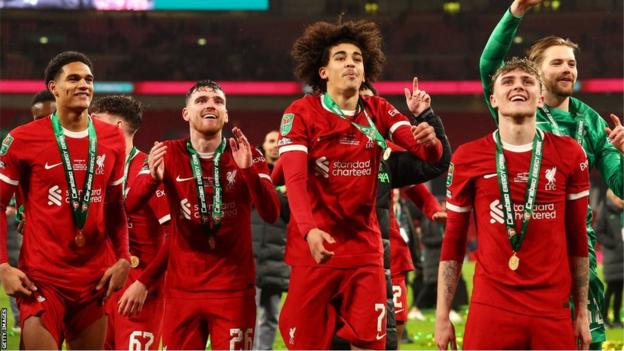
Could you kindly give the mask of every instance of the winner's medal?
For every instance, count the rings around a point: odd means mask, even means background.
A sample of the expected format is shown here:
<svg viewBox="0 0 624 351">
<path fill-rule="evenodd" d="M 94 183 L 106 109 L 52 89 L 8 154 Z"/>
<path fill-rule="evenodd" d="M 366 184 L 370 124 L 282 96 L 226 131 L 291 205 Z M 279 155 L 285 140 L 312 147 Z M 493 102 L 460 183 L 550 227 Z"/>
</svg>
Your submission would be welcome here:
<svg viewBox="0 0 624 351">
<path fill-rule="evenodd" d="M 515 271 L 517 270 L 519 266 L 520 260 L 517 256 L 515 252 L 514 252 L 512 256 L 510 257 L 508 263 L 508 267 L 511 269 L 509 270 Z"/>
<path fill-rule="evenodd" d="M 56 141 L 61 155 L 61 159 L 67 183 L 74 223 L 78 230 L 78 234 L 74 238 L 74 242 L 77 247 L 84 247 L 86 243 L 86 238 L 82 231 L 85 225 L 89 208 L 94 180 L 96 159 L 97 142 L 97 138 L 94 126 L 92 121 L 89 117 L 87 126 L 88 136 L 88 156 L 86 174 L 83 185 L 82 194 L 82 198 L 79 196 L 73 167 L 62 126 L 56 114 L 54 112 L 50 118 Z"/>
<path fill-rule="evenodd" d="M 392 151 L 390 147 L 388 147 L 384 150 L 383 155 L 383 160 L 388 160 L 390 158 L 391 154 Z"/>
<path fill-rule="evenodd" d="M 86 243 L 86 239 L 81 229 L 75 237 L 74 236 L 74 241 L 77 246 L 80 247 L 84 247 Z"/>
<path fill-rule="evenodd" d="M 498 130 L 494 133 L 496 144 L 496 168 L 499 186 L 499 191 L 503 206 L 504 219 L 506 227 L 506 231 L 512 248 L 513 253 L 508 262 L 508 266 L 510 270 L 515 271 L 519 268 L 520 261 L 516 254 L 519 250 L 525 237 L 529 221 L 531 220 L 538 187 L 539 173 L 541 165 L 543 143 L 541 134 L 537 130 L 533 141 L 528 184 L 525 193 L 525 200 L 524 211 L 522 215 L 522 221 L 519 235 L 517 235 L 515 223 L 515 217 L 505 158 Z"/>
<path fill-rule="evenodd" d="M 189 140 L 186 146 L 190 156 L 191 169 L 192 169 L 196 187 L 200 216 L 200 220 L 203 230 L 208 236 L 208 243 L 211 250 L 215 250 L 216 244 L 215 235 L 219 228 L 223 219 L 222 204 L 223 201 L 222 196 L 223 193 L 220 181 L 220 159 L 226 147 L 226 142 L 223 138 L 213 156 L 213 188 L 214 188 L 211 217 L 209 215 L 208 206 L 204 187 L 203 174 L 198 154 Z"/>
<path fill-rule="evenodd" d="M 140 261 L 138 257 L 133 255 L 132 254 L 130 261 L 130 267 L 133 268 L 137 268 L 139 265 Z"/>
</svg>

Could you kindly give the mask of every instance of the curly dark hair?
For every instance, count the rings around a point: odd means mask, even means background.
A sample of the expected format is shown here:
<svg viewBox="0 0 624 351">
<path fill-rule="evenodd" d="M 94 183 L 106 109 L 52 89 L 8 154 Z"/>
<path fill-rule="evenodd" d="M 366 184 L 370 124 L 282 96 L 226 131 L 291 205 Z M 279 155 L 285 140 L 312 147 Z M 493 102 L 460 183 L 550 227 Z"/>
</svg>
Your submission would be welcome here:
<svg viewBox="0 0 624 351">
<path fill-rule="evenodd" d="M 375 82 L 381 73 L 385 57 L 381 48 L 382 38 L 378 26 L 373 22 L 364 20 L 343 22 L 339 19 L 338 23 L 317 22 L 308 26 L 302 35 L 294 42 L 291 54 L 296 63 L 294 74 L 296 78 L 310 85 L 317 94 L 326 91 L 326 81 L 319 76 L 319 69 L 328 64 L 330 49 L 334 46 L 343 43 L 350 43 L 356 46 L 362 51 L 366 81 Z"/>
<path fill-rule="evenodd" d="M 141 102 L 130 96 L 118 95 L 112 95 L 98 98 L 93 101 L 90 107 L 91 113 L 107 113 L 119 116 L 128 124 L 129 128 L 128 132 L 132 134 L 138 130 L 142 122 L 143 106 Z"/>
<path fill-rule="evenodd" d="M 45 81 L 46 87 L 50 81 L 54 80 L 58 77 L 62 70 L 63 66 L 70 63 L 75 62 L 81 62 L 88 66 L 91 71 L 93 71 L 93 65 L 90 59 L 84 54 L 79 52 L 73 51 L 66 51 L 58 54 L 50 60 L 44 72 Z"/>
</svg>

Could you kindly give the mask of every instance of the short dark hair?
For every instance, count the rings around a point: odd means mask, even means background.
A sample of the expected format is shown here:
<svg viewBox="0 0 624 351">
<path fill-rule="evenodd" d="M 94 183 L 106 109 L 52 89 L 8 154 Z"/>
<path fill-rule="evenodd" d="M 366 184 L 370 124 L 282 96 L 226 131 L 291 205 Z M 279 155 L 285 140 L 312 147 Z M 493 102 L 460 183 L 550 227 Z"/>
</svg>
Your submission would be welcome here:
<svg viewBox="0 0 624 351">
<path fill-rule="evenodd" d="M 202 88 L 209 88 L 216 91 L 217 90 L 223 91 L 223 90 L 220 85 L 216 82 L 212 80 L 202 80 L 198 81 L 188 90 L 186 94 L 185 100 L 188 104 L 188 102 L 192 94 L 198 90 Z"/>
<path fill-rule="evenodd" d="M 142 120 L 143 106 L 141 102 L 130 96 L 120 95 L 112 95 L 98 98 L 93 101 L 90 108 L 91 113 L 107 113 L 117 115 L 121 117 L 128 124 L 130 133 L 136 132 L 140 127 Z"/>
<path fill-rule="evenodd" d="M 75 62 L 81 62 L 88 66 L 91 71 L 93 71 L 93 66 L 91 60 L 84 54 L 79 52 L 73 51 L 65 51 L 58 54 L 51 59 L 48 64 L 44 72 L 45 81 L 46 87 L 50 81 L 54 80 L 58 77 L 62 70 L 63 66 L 70 63 Z"/>
<path fill-rule="evenodd" d="M 358 47 L 362 52 L 366 81 L 375 82 L 381 73 L 385 59 L 382 49 L 382 38 L 378 26 L 373 22 L 364 20 L 343 22 L 340 18 L 337 23 L 317 22 L 307 27 L 302 35 L 294 42 L 291 54 L 296 64 L 294 72 L 296 77 L 312 87 L 316 93 L 324 92 L 326 88 L 326 81 L 319 76 L 319 69 L 328 64 L 330 51 L 331 48 L 342 43 L 349 43 Z"/>
<path fill-rule="evenodd" d="M 33 96 L 31 102 L 31 106 L 33 106 L 38 103 L 47 102 L 55 102 L 55 98 L 53 94 L 48 90 L 44 90 L 40 91 Z"/>
</svg>

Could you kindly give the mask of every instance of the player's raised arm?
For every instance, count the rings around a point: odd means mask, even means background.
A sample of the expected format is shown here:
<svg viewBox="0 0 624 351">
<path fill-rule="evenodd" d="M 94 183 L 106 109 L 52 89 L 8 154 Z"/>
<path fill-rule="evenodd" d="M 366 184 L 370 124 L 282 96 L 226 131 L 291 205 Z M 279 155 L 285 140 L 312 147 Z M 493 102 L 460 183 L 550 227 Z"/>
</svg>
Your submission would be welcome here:
<svg viewBox="0 0 624 351">
<path fill-rule="evenodd" d="M 485 101 L 495 121 L 498 122 L 498 115 L 491 105 L 489 97 L 492 93 L 492 82 L 491 77 L 503 63 L 509 51 L 523 17 L 527 10 L 536 5 L 542 2 L 542 0 L 516 0 L 506 12 L 493 30 L 482 52 L 479 63 L 480 76 L 484 92 Z"/>
<path fill-rule="evenodd" d="M 244 177 L 248 183 L 252 200 L 261 218 L 267 222 L 272 223 L 276 221 L 279 215 L 280 205 L 277 195 L 270 176 L 268 167 L 261 154 L 255 148 L 253 151 L 246 137 L 237 126 L 233 130 L 234 138 L 230 138 L 229 142 L 233 152 L 233 156 Z"/>
</svg>

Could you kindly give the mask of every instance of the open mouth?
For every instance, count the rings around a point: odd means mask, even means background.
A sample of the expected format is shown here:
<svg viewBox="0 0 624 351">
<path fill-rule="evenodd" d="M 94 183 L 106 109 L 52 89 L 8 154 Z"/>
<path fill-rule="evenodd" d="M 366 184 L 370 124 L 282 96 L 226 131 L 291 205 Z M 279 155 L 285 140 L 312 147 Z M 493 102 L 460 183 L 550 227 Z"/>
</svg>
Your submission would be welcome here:
<svg viewBox="0 0 624 351">
<path fill-rule="evenodd" d="M 521 95 L 513 95 L 510 97 L 510 101 L 513 102 L 523 102 L 527 101 L 527 98 L 525 96 Z"/>
<path fill-rule="evenodd" d="M 206 119 L 215 120 L 217 119 L 217 116 L 215 114 L 209 113 L 207 114 L 205 114 L 201 116 L 202 119 Z"/>
</svg>

